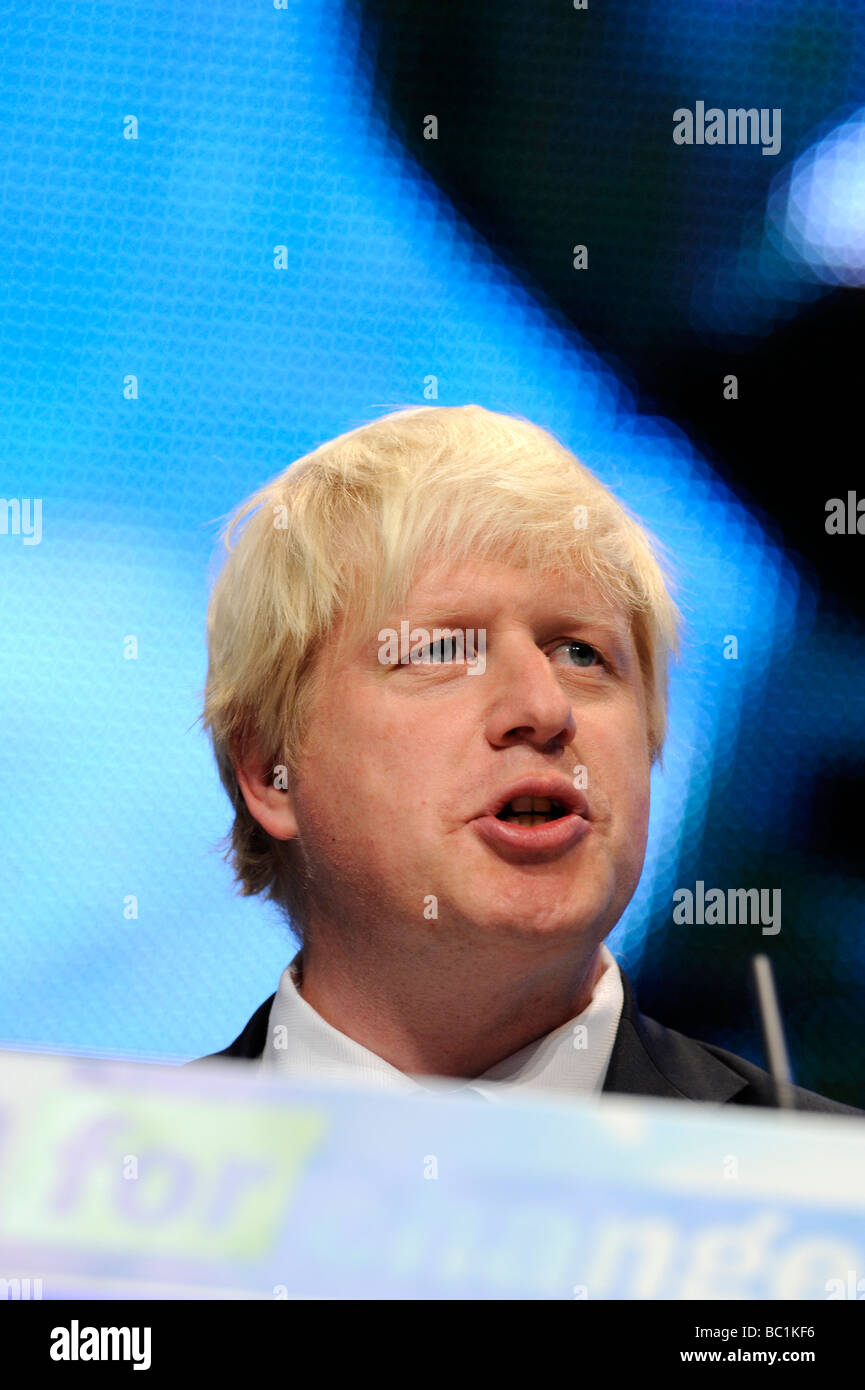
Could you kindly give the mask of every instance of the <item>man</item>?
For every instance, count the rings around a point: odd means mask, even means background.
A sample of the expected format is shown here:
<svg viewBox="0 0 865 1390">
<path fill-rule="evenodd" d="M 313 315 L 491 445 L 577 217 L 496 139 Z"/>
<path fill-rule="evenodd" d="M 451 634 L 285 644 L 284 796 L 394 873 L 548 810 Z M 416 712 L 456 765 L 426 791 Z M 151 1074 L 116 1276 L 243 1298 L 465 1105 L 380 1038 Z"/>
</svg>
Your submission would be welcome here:
<svg viewBox="0 0 865 1390">
<path fill-rule="evenodd" d="M 524 1086 L 570 1096 L 601 1091 L 756 1105 L 776 1103 L 769 1074 L 722 1049 L 685 1038 L 640 1015 L 629 984 L 604 942 L 636 890 L 646 852 L 651 769 L 665 742 L 668 657 L 677 648 L 679 616 L 649 535 L 604 486 L 549 434 L 525 421 L 470 406 L 399 411 L 323 445 L 249 500 L 228 529 L 229 558 L 214 588 L 208 619 L 209 665 L 204 717 L 235 812 L 231 855 L 242 891 L 267 895 L 281 906 L 303 946 L 235 1043 L 216 1056 L 245 1057 L 284 1077 L 327 1077 L 417 1093 L 425 1078 L 444 1078 L 494 1100 Z M 797 1088 L 800 1108 L 856 1114 L 851 1108 Z"/>
</svg>

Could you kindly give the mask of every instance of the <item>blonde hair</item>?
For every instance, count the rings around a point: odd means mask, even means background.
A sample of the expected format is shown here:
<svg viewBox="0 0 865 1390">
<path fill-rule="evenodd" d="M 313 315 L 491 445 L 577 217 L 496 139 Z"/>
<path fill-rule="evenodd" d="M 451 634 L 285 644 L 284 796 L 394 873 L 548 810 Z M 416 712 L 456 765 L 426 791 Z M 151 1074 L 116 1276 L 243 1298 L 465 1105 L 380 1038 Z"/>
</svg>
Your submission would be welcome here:
<svg viewBox="0 0 865 1390">
<path fill-rule="evenodd" d="M 550 433 L 524 419 L 469 406 L 402 409 L 343 434 L 313 450 L 248 499 L 233 516 L 223 535 L 228 558 L 212 590 L 207 622 L 209 661 L 203 717 L 235 815 L 228 854 L 242 892 L 272 898 L 300 929 L 304 895 L 291 843 L 274 840 L 251 816 L 238 785 L 233 764 L 240 750 L 257 749 L 264 767 L 296 769 L 307 717 L 317 686 L 316 654 L 337 626 L 351 634 L 375 633 L 385 614 L 402 609 L 419 571 L 435 557 L 454 562 L 492 558 L 535 572 L 577 568 L 629 616 L 644 686 L 650 759 L 659 762 L 666 733 L 668 657 L 678 651 L 680 614 L 668 591 L 670 562 L 662 570 L 661 547 L 621 502 Z"/>
</svg>

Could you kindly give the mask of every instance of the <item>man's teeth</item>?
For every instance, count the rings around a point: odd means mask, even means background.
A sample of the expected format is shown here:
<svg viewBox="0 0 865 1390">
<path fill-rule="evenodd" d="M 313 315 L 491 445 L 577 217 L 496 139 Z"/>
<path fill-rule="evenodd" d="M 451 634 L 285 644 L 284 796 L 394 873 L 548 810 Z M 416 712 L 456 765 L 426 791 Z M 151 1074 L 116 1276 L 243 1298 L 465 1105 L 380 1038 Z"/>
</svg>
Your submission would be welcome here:
<svg viewBox="0 0 865 1390">
<path fill-rule="evenodd" d="M 557 818 L 564 812 L 559 808 L 555 808 L 552 800 L 544 797 L 523 796 L 514 799 L 500 812 L 499 819 L 525 826 L 533 826 L 546 823 L 550 820 Z"/>
</svg>

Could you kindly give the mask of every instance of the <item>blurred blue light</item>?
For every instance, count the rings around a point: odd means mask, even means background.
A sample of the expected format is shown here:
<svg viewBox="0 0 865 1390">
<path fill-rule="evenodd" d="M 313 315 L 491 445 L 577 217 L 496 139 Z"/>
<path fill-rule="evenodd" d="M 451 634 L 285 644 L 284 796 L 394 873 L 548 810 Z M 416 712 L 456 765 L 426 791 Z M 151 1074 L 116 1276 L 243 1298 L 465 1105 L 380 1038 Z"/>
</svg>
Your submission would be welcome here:
<svg viewBox="0 0 865 1390">
<path fill-rule="evenodd" d="M 835 284 L 858 285 L 865 283 L 865 106 L 849 119 L 834 129 L 795 161 L 785 187 L 773 192 L 769 210 L 777 218 L 781 215 L 783 232 L 790 256 L 804 263 L 820 280 Z"/>
</svg>

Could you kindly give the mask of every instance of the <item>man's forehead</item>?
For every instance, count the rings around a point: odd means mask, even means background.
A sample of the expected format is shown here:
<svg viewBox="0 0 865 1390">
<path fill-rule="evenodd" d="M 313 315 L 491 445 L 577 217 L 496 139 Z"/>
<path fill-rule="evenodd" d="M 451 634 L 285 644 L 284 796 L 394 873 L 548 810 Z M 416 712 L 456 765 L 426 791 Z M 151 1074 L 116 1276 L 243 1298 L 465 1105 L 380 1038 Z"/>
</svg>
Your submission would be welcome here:
<svg viewBox="0 0 865 1390">
<path fill-rule="evenodd" d="M 432 563 L 419 573 L 408 595 L 405 614 L 410 620 L 459 618 L 463 613 L 476 613 L 483 608 L 490 619 L 529 616 L 541 620 L 593 621 L 626 634 L 630 628 L 630 617 L 623 607 L 608 601 L 590 577 L 573 570 L 560 569 L 540 572 L 498 561 L 476 560 L 457 565 L 438 562 Z"/>
</svg>

